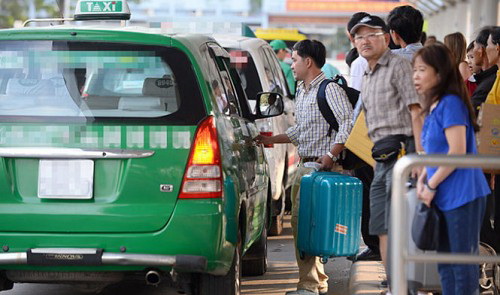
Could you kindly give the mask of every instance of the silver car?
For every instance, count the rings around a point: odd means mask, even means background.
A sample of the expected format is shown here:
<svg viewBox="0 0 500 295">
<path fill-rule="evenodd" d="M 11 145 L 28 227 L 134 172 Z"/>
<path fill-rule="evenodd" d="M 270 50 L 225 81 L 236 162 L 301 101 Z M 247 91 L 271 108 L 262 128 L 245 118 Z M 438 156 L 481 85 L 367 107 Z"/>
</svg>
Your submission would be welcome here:
<svg viewBox="0 0 500 295">
<path fill-rule="evenodd" d="M 239 73 L 242 85 L 246 93 L 251 110 L 255 111 L 256 97 L 259 92 L 277 92 L 283 95 L 284 111 L 282 115 L 270 118 L 255 120 L 261 134 L 268 135 L 282 134 L 295 123 L 294 114 L 295 104 L 276 56 L 273 50 L 268 43 L 261 39 L 241 36 L 215 35 L 215 39 L 231 54 L 231 65 Z M 269 164 L 273 202 L 273 214 L 270 232 L 271 235 L 278 235 L 282 232 L 283 217 L 285 209 L 286 191 L 290 191 L 292 181 L 291 177 L 295 171 L 299 160 L 297 149 L 291 144 L 278 144 L 265 148 L 265 155 Z"/>
</svg>

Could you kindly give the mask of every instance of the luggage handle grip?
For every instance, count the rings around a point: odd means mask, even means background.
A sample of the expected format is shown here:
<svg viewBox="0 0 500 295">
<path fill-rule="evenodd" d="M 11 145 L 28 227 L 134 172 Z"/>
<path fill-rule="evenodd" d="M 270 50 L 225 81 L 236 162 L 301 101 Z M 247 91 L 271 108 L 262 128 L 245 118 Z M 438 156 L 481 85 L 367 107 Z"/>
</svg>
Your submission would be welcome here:
<svg viewBox="0 0 500 295">
<path fill-rule="evenodd" d="M 316 162 L 305 162 L 304 165 L 305 168 L 311 168 L 315 170 L 315 171 L 319 171 L 321 167 L 321 164 Z"/>
</svg>

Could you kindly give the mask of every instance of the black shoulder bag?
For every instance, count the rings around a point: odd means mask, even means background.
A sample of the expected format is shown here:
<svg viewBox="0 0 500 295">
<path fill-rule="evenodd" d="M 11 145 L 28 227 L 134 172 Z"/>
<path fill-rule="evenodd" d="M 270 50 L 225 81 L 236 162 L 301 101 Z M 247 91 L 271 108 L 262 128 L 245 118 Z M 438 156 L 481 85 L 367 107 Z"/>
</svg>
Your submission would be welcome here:
<svg viewBox="0 0 500 295">
<path fill-rule="evenodd" d="M 441 212 L 432 201 L 431 207 L 429 207 L 423 203 L 418 204 L 415 213 L 412 224 L 411 234 L 413 240 L 418 248 L 422 250 L 437 250 L 439 240 L 440 228 Z"/>
</svg>

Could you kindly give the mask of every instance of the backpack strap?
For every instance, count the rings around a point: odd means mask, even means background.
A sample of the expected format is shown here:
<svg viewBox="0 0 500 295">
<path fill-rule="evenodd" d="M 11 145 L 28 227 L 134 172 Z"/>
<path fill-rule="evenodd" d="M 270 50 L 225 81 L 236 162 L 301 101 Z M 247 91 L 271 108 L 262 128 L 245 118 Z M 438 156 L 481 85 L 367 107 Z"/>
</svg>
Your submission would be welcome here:
<svg viewBox="0 0 500 295">
<path fill-rule="evenodd" d="M 345 92 L 353 108 L 354 110 L 355 108 L 360 95 L 360 91 L 348 86 L 348 84 L 345 78 L 341 75 L 336 75 L 336 76 L 333 80 L 336 84 L 340 86 Z"/>
<path fill-rule="evenodd" d="M 326 87 L 327 87 L 329 83 L 334 82 L 334 80 L 328 79 L 324 79 L 320 84 L 319 89 L 317 95 L 317 103 L 320 111 L 323 117 L 328 123 L 330 127 L 327 134 L 328 137 L 331 137 L 332 130 L 336 130 L 337 131 L 339 127 L 338 123 L 333 113 L 333 112 L 328 104 L 326 97 Z"/>
<path fill-rule="evenodd" d="M 330 126 L 327 136 L 331 137 L 332 130 L 338 131 L 339 127 L 338 123 L 330 107 L 327 102 L 326 95 L 326 88 L 328 84 L 332 82 L 338 85 L 346 94 L 350 104 L 354 109 L 359 98 L 360 92 L 357 90 L 348 86 L 346 79 L 341 75 L 336 75 L 335 79 L 326 79 L 321 82 L 317 95 L 317 103 L 321 113 L 324 118 Z"/>
<path fill-rule="evenodd" d="M 341 75 L 337 74 L 333 79 L 334 82 L 340 85 L 348 86 L 346 85 L 348 85 L 346 79 Z"/>
</svg>

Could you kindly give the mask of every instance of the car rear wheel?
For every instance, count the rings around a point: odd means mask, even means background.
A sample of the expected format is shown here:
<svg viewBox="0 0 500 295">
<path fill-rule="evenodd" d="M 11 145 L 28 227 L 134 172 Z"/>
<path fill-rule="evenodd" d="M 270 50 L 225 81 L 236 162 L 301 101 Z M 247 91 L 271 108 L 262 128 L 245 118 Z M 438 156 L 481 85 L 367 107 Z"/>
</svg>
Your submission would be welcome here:
<svg viewBox="0 0 500 295">
<path fill-rule="evenodd" d="M 194 294 L 199 295 L 218 295 L 222 294 L 233 295 L 239 295 L 241 291 L 241 270 L 242 262 L 241 264 L 242 241 L 241 232 L 238 235 L 238 240 L 233 259 L 231 267 L 227 274 L 223 276 L 217 276 L 208 274 L 204 274 L 200 275 L 198 282 L 195 282 L 196 286 Z"/>
</svg>

